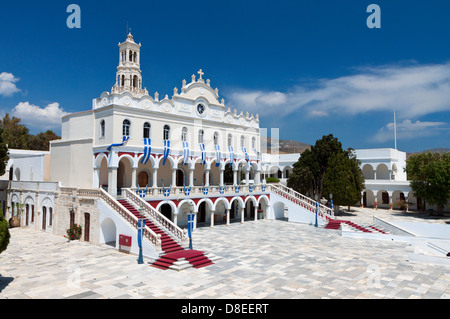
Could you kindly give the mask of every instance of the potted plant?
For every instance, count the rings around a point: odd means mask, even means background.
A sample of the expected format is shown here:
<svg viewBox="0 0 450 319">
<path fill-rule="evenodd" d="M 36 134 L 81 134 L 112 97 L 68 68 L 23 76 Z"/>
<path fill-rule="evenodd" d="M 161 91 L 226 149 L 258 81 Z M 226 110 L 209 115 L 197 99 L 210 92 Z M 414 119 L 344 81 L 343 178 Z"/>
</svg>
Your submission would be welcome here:
<svg viewBox="0 0 450 319">
<path fill-rule="evenodd" d="M 82 230 L 81 226 L 76 224 L 75 224 L 68 229 L 67 230 L 67 236 L 63 236 L 69 239 L 69 241 L 74 240 L 78 240 L 81 238 Z"/>
<path fill-rule="evenodd" d="M 20 227 L 20 217 L 22 213 L 24 208 L 24 204 L 15 203 L 17 204 L 13 204 L 16 208 L 16 214 L 15 216 L 13 212 L 13 216 L 9 219 L 9 222 L 10 228 L 19 227 Z M 14 209 L 13 206 L 11 206 L 11 209 L 14 213 Z"/>
</svg>

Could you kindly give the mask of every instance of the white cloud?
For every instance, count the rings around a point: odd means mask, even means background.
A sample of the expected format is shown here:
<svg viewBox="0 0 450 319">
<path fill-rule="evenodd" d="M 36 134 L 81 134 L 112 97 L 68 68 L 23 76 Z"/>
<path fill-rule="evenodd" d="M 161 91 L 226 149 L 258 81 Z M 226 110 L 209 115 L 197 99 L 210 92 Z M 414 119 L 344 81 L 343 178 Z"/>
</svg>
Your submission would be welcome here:
<svg viewBox="0 0 450 319">
<path fill-rule="evenodd" d="M 45 129 L 59 128 L 61 124 L 61 117 L 69 113 L 63 111 L 63 109 L 59 107 L 59 103 L 56 102 L 49 104 L 43 108 L 41 108 L 28 102 L 21 102 L 15 106 L 12 112 L 13 116 L 20 118 L 23 123 L 30 126 Z"/>
<path fill-rule="evenodd" d="M 258 90 L 237 90 L 229 96 L 229 104 L 234 107 L 263 115 L 278 115 L 284 116 L 300 110 L 311 116 L 323 116 L 337 114 L 356 114 L 374 111 L 387 111 L 391 112 L 395 109 L 400 119 L 412 118 L 438 112 L 450 110 L 450 62 L 445 64 L 425 65 L 409 65 L 403 66 L 393 65 L 374 67 L 358 68 L 356 74 L 332 79 L 323 79 L 312 81 L 307 85 L 293 87 L 284 92 L 277 92 Z"/>
<path fill-rule="evenodd" d="M 19 78 L 13 77 L 15 76 L 11 73 L 4 72 L 0 73 L 0 95 L 6 96 L 10 96 L 20 91 L 21 90 L 17 88 L 15 83 L 19 81 Z"/>
<path fill-rule="evenodd" d="M 396 124 L 397 128 L 397 140 L 404 140 L 417 138 L 424 137 L 435 136 L 440 134 L 444 131 L 450 134 L 450 129 L 446 122 L 432 122 L 428 121 L 424 122 L 419 121 L 413 122 L 410 120 L 403 120 L 405 121 Z M 373 138 L 373 142 L 385 142 L 394 139 L 394 123 L 389 123 L 384 127 L 380 128 Z"/>
</svg>

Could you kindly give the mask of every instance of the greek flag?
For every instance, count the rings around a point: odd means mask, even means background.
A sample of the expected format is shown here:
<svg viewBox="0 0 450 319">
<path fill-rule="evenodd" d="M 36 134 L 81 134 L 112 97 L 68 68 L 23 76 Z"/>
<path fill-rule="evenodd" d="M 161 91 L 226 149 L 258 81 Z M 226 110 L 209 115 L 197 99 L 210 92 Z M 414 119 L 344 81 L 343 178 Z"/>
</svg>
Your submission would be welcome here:
<svg viewBox="0 0 450 319">
<path fill-rule="evenodd" d="M 249 157 L 247 153 L 246 148 L 242 148 L 243 151 L 245 155 L 245 159 L 248 163 L 249 161 Z"/>
<path fill-rule="evenodd" d="M 145 198 L 147 190 L 148 184 L 145 189 L 146 190 L 140 190 L 140 189 L 139 185 L 138 185 L 136 193 L 142 198 Z"/>
<path fill-rule="evenodd" d="M 138 247 L 141 248 L 142 248 L 142 238 L 144 234 L 146 223 L 146 218 L 139 218 L 138 221 Z"/>
<path fill-rule="evenodd" d="M 230 160 L 229 165 L 232 166 L 234 161 L 234 151 L 232 146 L 228 146 L 229 151 L 230 155 Z"/>
<path fill-rule="evenodd" d="M 208 187 L 202 186 L 202 190 L 204 195 L 207 195 L 209 190 L 209 185 Z"/>
<path fill-rule="evenodd" d="M 206 156 L 205 147 L 203 143 L 200 143 L 200 148 L 202 153 L 201 157 L 202 159 L 201 164 L 204 165 L 206 164 Z"/>
<path fill-rule="evenodd" d="M 141 163 L 145 165 L 149 159 L 151 154 L 151 139 L 149 138 L 144 138 L 144 154 L 141 160 Z"/>
<path fill-rule="evenodd" d="M 170 141 L 168 140 L 164 140 L 164 149 L 163 162 L 163 166 L 164 166 L 168 156 L 170 152 Z"/>
<path fill-rule="evenodd" d="M 216 166 L 219 166 L 220 165 L 221 157 L 220 147 L 219 145 L 215 145 L 216 153 Z"/>
<path fill-rule="evenodd" d="M 183 140 L 183 165 L 187 165 L 187 164 L 189 157 L 190 150 L 189 149 L 188 142 L 184 142 Z"/>
<path fill-rule="evenodd" d="M 126 143 L 130 138 L 129 136 L 123 136 L 123 138 L 122 143 L 111 144 L 107 149 L 108 151 L 112 151 L 111 150 L 112 147 L 121 146 L 125 145 Z"/>
<path fill-rule="evenodd" d="M 185 185 L 184 187 L 184 192 L 185 196 L 189 196 L 191 188 L 189 185 L 188 189 Z"/>
<path fill-rule="evenodd" d="M 235 193 L 239 193 L 240 189 L 240 184 L 238 187 L 236 184 L 235 189 Z"/>
<path fill-rule="evenodd" d="M 249 187 L 249 192 L 253 192 L 254 187 L 255 186 L 250 184 Z"/>
<path fill-rule="evenodd" d="M 166 198 L 167 197 L 170 195 L 171 186 L 170 184 L 169 188 L 165 188 L 164 184 L 163 186 L 163 194 Z"/>
<path fill-rule="evenodd" d="M 254 152 L 257 154 L 258 158 L 262 155 L 261 154 L 259 151 L 258 152 L 256 148 L 254 148 Z"/>
<path fill-rule="evenodd" d="M 188 237 L 191 238 L 192 238 L 192 233 L 194 221 L 194 216 L 196 215 L 189 213 L 188 216 Z"/>
<path fill-rule="evenodd" d="M 220 194 L 224 194 L 224 193 L 227 189 L 225 184 L 224 186 L 220 186 Z"/>
</svg>

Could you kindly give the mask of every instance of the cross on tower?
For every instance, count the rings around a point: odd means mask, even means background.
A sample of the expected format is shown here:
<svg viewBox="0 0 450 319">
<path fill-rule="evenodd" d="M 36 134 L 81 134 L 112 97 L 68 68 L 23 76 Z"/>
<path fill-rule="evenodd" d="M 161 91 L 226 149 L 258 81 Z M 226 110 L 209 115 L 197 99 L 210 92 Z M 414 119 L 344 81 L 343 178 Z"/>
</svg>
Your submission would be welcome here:
<svg viewBox="0 0 450 319">
<path fill-rule="evenodd" d="M 199 79 L 201 80 L 202 79 L 202 75 L 204 75 L 204 74 L 201 68 L 197 73 L 200 75 Z"/>
</svg>

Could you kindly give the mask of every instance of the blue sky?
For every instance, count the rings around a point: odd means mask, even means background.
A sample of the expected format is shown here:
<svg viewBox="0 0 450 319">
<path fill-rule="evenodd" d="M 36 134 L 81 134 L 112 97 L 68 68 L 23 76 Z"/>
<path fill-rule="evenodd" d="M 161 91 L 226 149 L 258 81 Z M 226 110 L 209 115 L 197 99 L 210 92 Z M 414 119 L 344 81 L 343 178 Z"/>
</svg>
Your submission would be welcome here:
<svg viewBox="0 0 450 319">
<path fill-rule="evenodd" d="M 118 59 L 118 43 L 125 41 L 127 21 L 136 42 L 141 42 L 141 65 L 144 85 L 152 95 L 157 90 L 160 95 L 170 94 L 201 67 L 228 107 L 260 114 L 260 127 L 265 128 L 279 128 L 281 139 L 290 139 L 312 144 L 323 135 L 331 133 L 341 141 L 344 147 L 363 148 L 394 147 L 393 114 L 395 108 L 397 120 L 397 143 L 400 150 L 411 152 L 438 147 L 450 147 L 450 2 L 446 0 L 410 1 L 391 0 L 301 1 L 102 1 L 9 1 L 1 4 L 0 19 L 0 115 L 11 113 L 19 117 L 34 133 L 49 129 L 60 132 L 59 120 L 62 114 L 90 109 L 92 99 L 113 87 Z M 66 8 L 73 2 L 81 7 L 81 29 L 69 29 L 66 24 L 67 16 Z M 381 9 L 381 29 L 369 29 L 366 24 L 368 4 L 378 4 Z"/>
</svg>

